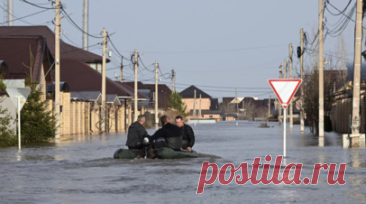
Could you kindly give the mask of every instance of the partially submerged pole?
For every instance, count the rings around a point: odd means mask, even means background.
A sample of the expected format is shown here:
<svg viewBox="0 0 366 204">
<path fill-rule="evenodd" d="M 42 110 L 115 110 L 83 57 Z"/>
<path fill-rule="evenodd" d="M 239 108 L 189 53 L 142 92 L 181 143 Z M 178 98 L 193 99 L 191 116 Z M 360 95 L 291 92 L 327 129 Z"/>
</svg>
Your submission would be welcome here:
<svg viewBox="0 0 366 204">
<path fill-rule="evenodd" d="M 196 110 L 195 106 L 196 102 L 196 90 L 194 90 L 194 97 L 193 110 L 193 119 L 196 119 Z"/>
<path fill-rule="evenodd" d="M 283 156 L 286 157 L 286 119 L 284 122 L 284 129 L 283 144 Z M 286 118 L 286 115 L 287 109 L 284 109 L 284 118 Z"/>
</svg>

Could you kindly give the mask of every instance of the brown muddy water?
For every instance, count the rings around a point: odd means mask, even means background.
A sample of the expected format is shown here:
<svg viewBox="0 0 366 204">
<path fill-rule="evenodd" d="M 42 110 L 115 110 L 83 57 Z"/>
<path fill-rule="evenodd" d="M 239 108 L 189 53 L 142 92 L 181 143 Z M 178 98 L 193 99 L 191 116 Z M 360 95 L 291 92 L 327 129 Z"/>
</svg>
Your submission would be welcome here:
<svg viewBox="0 0 366 204">
<path fill-rule="evenodd" d="M 319 142 L 318 138 L 308 133 L 300 135 L 299 126 L 295 125 L 294 130 L 288 131 L 287 142 L 287 151 L 288 157 L 283 160 L 283 165 L 294 162 L 304 164 L 301 177 L 310 177 L 315 163 L 347 163 L 345 179 L 346 185 L 328 185 L 326 181 L 327 175 L 325 171 L 321 171 L 318 185 L 273 185 L 253 184 L 238 185 L 234 182 L 223 187 L 218 181 L 211 185 L 206 185 L 203 194 L 196 195 L 197 186 L 203 161 L 215 162 L 220 166 L 231 161 L 236 167 L 240 164 L 247 161 L 250 165 L 255 157 L 261 157 L 263 162 L 266 155 L 276 156 L 282 154 L 282 128 L 276 123 L 269 123 L 274 128 L 256 128 L 260 124 L 255 122 L 240 121 L 236 127 L 236 122 L 222 122 L 215 124 L 199 124 L 193 127 L 196 134 L 196 142 L 194 149 L 203 154 L 201 158 L 177 160 L 118 160 L 112 158 L 114 151 L 124 146 L 126 139 L 126 134 L 115 134 L 79 136 L 73 140 L 65 141 L 57 141 L 53 144 L 46 144 L 24 147 L 20 153 L 16 148 L 0 148 L 0 203 L 114 203 L 255 203 L 366 203 L 366 152 L 365 148 L 341 149 L 341 135 L 334 133 L 327 133 L 324 140 Z M 152 128 L 148 133 L 154 133 Z"/>
</svg>

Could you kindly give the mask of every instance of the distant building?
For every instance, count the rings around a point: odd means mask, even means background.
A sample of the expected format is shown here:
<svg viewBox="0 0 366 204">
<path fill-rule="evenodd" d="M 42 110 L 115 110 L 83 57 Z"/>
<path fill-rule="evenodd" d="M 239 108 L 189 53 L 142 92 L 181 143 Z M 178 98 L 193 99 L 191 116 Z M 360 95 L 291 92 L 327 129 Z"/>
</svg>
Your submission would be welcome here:
<svg viewBox="0 0 366 204">
<path fill-rule="evenodd" d="M 200 89 L 192 85 L 181 92 L 180 93 L 180 94 L 182 97 L 183 102 L 187 105 L 187 112 L 189 112 L 194 109 L 194 91 L 196 91 L 196 98 L 195 109 L 197 110 L 199 109 L 200 101 L 200 95 L 201 97 L 201 110 L 210 110 L 211 108 L 211 103 L 212 97 Z"/>
<path fill-rule="evenodd" d="M 180 92 L 180 94 L 182 97 L 182 101 L 184 102 L 187 107 L 187 112 L 191 114 L 186 118 L 192 118 L 193 116 L 194 102 L 194 91 L 196 91 L 196 100 L 195 104 L 196 114 L 196 118 L 214 118 L 218 120 L 221 118 L 221 112 L 219 109 L 218 99 L 217 98 L 213 98 L 209 95 L 200 89 L 193 85 Z M 201 103 L 201 111 L 201 115 L 199 115 L 200 103 Z M 200 101 L 200 95 L 201 97 L 201 102 Z"/>
<path fill-rule="evenodd" d="M 145 84 L 141 82 L 138 82 L 138 88 L 139 92 L 149 98 L 149 102 L 147 105 L 146 110 L 153 114 L 155 114 L 155 99 L 156 95 L 155 90 L 155 84 Z M 159 90 L 158 97 L 158 110 L 160 114 L 163 114 L 168 108 L 168 102 L 172 92 L 169 87 L 165 84 L 158 84 L 158 92 Z M 123 84 L 129 87 L 133 90 L 134 88 L 134 82 L 117 82 Z"/>
</svg>

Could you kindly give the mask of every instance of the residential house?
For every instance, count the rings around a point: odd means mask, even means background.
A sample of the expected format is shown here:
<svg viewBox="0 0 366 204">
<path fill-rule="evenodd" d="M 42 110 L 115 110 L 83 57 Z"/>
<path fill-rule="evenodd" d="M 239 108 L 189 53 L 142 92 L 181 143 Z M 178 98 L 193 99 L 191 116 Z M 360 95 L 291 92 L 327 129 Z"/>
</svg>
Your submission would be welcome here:
<svg viewBox="0 0 366 204">
<path fill-rule="evenodd" d="M 187 112 L 191 114 L 187 117 L 189 119 L 194 117 L 193 113 L 194 107 L 196 110 L 196 118 L 217 118 L 215 119 L 221 118 L 221 111 L 218 110 L 218 99 L 214 99 L 209 95 L 200 89 L 192 85 L 181 92 L 179 93 L 182 97 L 182 101 L 186 104 L 187 108 Z M 199 109 L 201 109 L 201 115 L 197 114 L 199 113 Z M 196 94 L 196 100 L 194 99 Z"/>
<path fill-rule="evenodd" d="M 31 81 L 38 84 L 38 88 L 42 91 L 44 101 L 46 94 L 46 85 L 52 82 L 51 75 L 45 75 L 49 70 L 53 68 L 53 64 L 54 60 L 48 48 L 47 40 L 41 36 L 20 36 L 16 37 L 12 36 L 0 36 L 0 44 L 2 49 L 0 49 L 0 59 L 6 61 L 6 67 L 5 64 L 1 67 L 0 72 L 4 79 L 26 79 L 26 87 L 30 86 Z"/>
<path fill-rule="evenodd" d="M 0 27 L 0 43 L 3 49 L 0 54 L 0 59 L 4 58 L 9 64 L 8 74 L 5 69 L 2 69 L 4 76 L 9 79 L 25 78 L 30 75 L 33 81 L 43 82 L 42 91 L 46 93 L 46 88 L 45 84 L 52 84 L 54 81 L 54 71 L 53 60 L 54 56 L 55 36 L 53 32 L 46 26 L 14 26 L 6 27 Z M 101 91 L 102 75 L 97 71 L 101 68 L 102 57 L 93 53 L 86 51 L 68 44 L 61 40 L 60 45 L 61 54 L 60 69 L 61 81 L 67 83 L 71 92 L 80 91 Z M 60 97 L 61 99 L 61 125 L 60 129 L 61 135 L 87 134 L 92 131 L 97 133 L 100 128 L 100 104 L 77 100 L 71 100 L 70 92 L 62 92 Z M 107 78 L 106 83 L 106 91 L 108 95 L 116 95 L 121 103 L 110 103 L 114 107 L 108 109 L 107 124 L 113 124 L 114 127 L 107 128 L 107 131 L 122 131 L 127 130 L 128 126 L 132 123 L 132 117 L 131 102 L 134 97 L 127 93 L 126 89 Z M 34 64 L 31 73 L 29 67 L 34 60 Z M 92 121 L 90 127 L 87 127 L 88 121 Z M 51 89 L 51 95 L 53 94 Z"/>
<path fill-rule="evenodd" d="M 165 84 L 158 84 L 158 110 L 159 114 L 164 114 L 164 113 L 168 108 L 168 103 L 169 99 L 172 94 L 172 92 L 170 88 Z M 156 98 L 155 89 L 155 84 L 144 84 L 145 88 L 149 89 L 152 94 L 150 96 L 150 102 L 148 106 L 148 108 L 149 112 L 155 114 L 155 96 Z"/>
<path fill-rule="evenodd" d="M 216 119 L 218 121 L 220 120 L 222 115 L 222 111 L 220 110 L 201 110 L 201 116 L 199 116 L 199 110 L 196 110 L 196 116 L 198 116 L 198 118 L 205 119 Z M 190 116 L 193 116 L 193 110 L 190 111 Z"/>
<path fill-rule="evenodd" d="M 189 112 L 194 109 L 194 99 L 196 96 L 195 108 L 196 109 L 198 110 L 199 109 L 200 101 L 200 96 L 201 98 L 201 110 L 210 110 L 212 97 L 198 88 L 193 85 L 180 92 L 180 94 L 182 96 L 182 100 L 187 106 L 187 112 Z M 196 95 L 195 97 L 194 94 L 196 90 Z"/>
</svg>

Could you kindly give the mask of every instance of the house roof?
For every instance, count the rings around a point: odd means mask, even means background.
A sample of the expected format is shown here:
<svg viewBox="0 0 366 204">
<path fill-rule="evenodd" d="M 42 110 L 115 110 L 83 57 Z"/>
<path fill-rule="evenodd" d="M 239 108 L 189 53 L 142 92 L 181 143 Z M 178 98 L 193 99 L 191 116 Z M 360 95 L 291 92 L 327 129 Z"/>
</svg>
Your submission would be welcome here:
<svg viewBox="0 0 366 204">
<path fill-rule="evenodd" d="M 128 85 L 124 83 L 126 82 L 115 81 L 115 83 L 128 93 L 130 97 L 131 96 L 133 99 L 134 97 L 134 88 L 132 88 Z M 147 97 L 141 93 L 139 91 L 138 93 L 138 99 L 146 99 L 150 97 Z"/>
<path fill-rule="evenodd" d="M 210 111 L 211 110 L 218 110 L 219 109 L 219 105 L 218 98 L 215 98 L 211 99 Z"/>
<path fill-rule="evenodd" d="M 138 93 L 140 93 L 145 96 L 148 97 L 150 96 L 150 90 L 148 89 L 140 89 L 139 88 Z"/>
<path fill-rule="evenodd" d="M 168 100 L 172 93 L 171 89 L 165 84 L 158 84 L 158 92 L 159 90 L 158 97 L 158 108 L 167 109 L 168 107 Z M 155 93 L 155 84 L 144 84 L 145 87 L 151 90 L 151 92 Z M 149 106 L 149 107 L 153 108 L 155 107 L 154 103 L 150 103 Z M 153 94 L 151 94 L 150 97 L 150 101 L 153 102 Z"/>
<path fill-rule="evenodd" d="M 72 59 L 65 59 L 61 64 L 61 81 L 66 81 L 69 85 L 70 91 L 101 91 L 102 85 L 102 75 L 97 71 L 93 69 L 84 63 L 78 60 Z M 106 80 L 106 94 L 116 94 L 120 97 L 131 97 L 128 93 L 116 83 L 107 77 Z"/>
<path fill-rule="evenodd" d="M 0 26 L 0 36 L 11 36 L 15 37 L 34 36 L 41 36 L 47 40 L 47 45 L 52 55 L 55 56 L 55 35 L 53 31 L 49 27 L 45 26 Z M 60 43 L 60 51 L 61 59 L 77 59 L 83 62 L 90 63 L 102 63 L 102 56 L 97 55 L 91 52 L 86 51 L 66 43 L 61 40 Z M 108 58 L 106 62 L 109 62 Z M 62 60 L 61 63 L 62 65 Z"/>
<path fill-rule="evenodd" d="M 158 84 L 158 87 L 159 93 L 164 92 L 164 93 L 168 93 L 170 96 L 172 93 L 172 92 L 170 88 L 165 84 Z M 153 93 L 155 90 L 155 84 L 143 84 L 145 88 L 150 89 Z"/>
<path fill-rule="evenodd" d="M 33 81 L 39 82 L 41 77 L 42 65 L 44 64 L 43 71 L 47 71 L 51 65 L 53 61 L 52 57 L 50 55 L 50 50 L 48 49 L 47 42 L 45 38 L 41 36 L 22 36 L 18 37 L 8 36 L 0 36 L 0 43 L 1 47 L 0 52 L 0 59 L 6 61 L 7 69 L 1 69 L 1 73 L 5 79 L 24 79 L 28 77 L 28 76 L 32 76 Z M 31 56 L 33 56 L 33 63 L 32 70 L 29 68 L 31 60 Z M 50 79 L 50 76 L 47 77 Z"/>
<path fill-rule="evenodd" d="M 102 101 L 102 97 L 100 91 L 74 91 L 76 92 L 71 92 L 71 99 L 74 100 L 90 101 L 97 102 L 98 102 L 100 105 Z M 106 97 L 106 102 L 108 103 L 112 103 L 116 105 L 121 105 L 121 103 L 116 94 L 107 94 Z"/>
<path fill-rule="evenodd" d="M 196 90 L 196 98 L 199 98 L 201 94 L 202 99 L 203 98 L 207 98 L 212 99 L 212 97 L 200 89 L 196 87 L 193 85 L 180 92 L 180 94 L 182 97 L 183 98 L 194 98 L 194 90 Z"/>
<path fill-rule="evenodd" d="M 224 104 L 228 104 L 236 97 L 223 97 L 222 103 L 223 102 Z"/>
<path fill-rule="evenodd" d="M 75 100 L 92 101 L 97 101 L 100 97 L 101 99 L 101 95 L 100 91 L 72 91 L 74 92 L 70 92 L 71 98 L 71 99 Z"/>
<path fill-rule="evenodd" d="M 106 97 L 106 103 L 108 103 L 113 104 L 119 106 L 117 105 L 121 105 L 121 103 L 116 94 L 107 94 Z M 102 103 L 102 99 L 101 96 L 98 100 L 98 103 L 100 104 Z"/>
<path fill-rule="evenodd" d="M 145 87 L 145 86 L 142 82 L 138 81 L 137 83 L 138 89 L 147 89 L 147 87 Z M 125 84 L 133 89 L 134 89 L 134 82 L 122 82 Z"/>
<path fill-rule="evenodd" d="M 236 97 L 229 103 L 234 104 L 241 103 L 244 99 L 244 97 Z"/>
</svg>

